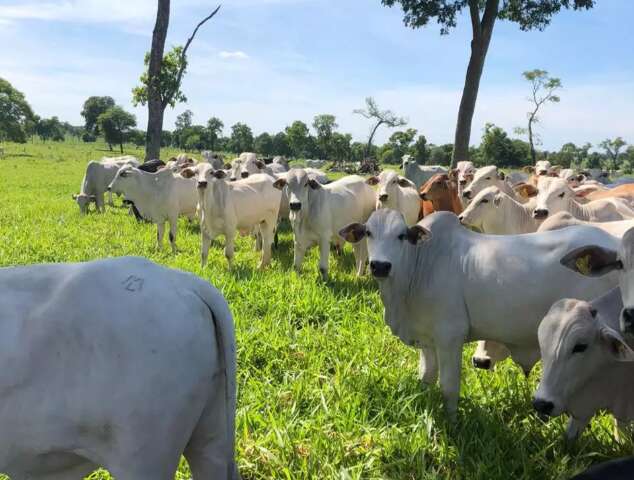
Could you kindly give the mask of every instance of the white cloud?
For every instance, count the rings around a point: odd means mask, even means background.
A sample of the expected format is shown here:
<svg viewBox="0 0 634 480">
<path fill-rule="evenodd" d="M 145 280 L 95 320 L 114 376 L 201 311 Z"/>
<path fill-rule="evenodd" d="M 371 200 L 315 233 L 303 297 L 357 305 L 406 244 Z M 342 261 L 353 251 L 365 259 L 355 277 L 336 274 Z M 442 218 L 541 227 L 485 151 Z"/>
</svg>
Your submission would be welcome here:
<svg viewBox="0 0 634 480">
<path fill-rule="evenodd" d="M 233 59 L 244 60 L 249 59 L 249 55 L 242 51 L 238 50 L 239 51 L 223 51 L 219 52 L 219 54 L 220 58 L 227 59 Z"/>
</svg>

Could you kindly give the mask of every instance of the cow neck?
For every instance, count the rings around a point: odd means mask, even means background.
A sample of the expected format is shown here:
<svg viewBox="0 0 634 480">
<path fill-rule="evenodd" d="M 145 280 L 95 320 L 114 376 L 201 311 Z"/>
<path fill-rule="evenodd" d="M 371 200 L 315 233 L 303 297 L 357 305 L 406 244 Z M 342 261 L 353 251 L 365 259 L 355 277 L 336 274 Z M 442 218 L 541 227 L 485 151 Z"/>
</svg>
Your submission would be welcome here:
<svg viewBox="0 0 634 480">
<path fill-rule="evenodd" d="M 321 188 L 313 189 L 309 186 L 307 206 L 302 205 L 302 207 L 295 215 L 296 220 L 302 228 L 310 228 L 311 219 L 319 224 L 318 220 L 326 207 L 324 199 L 326 195 L 326 191 L 322 186 Z"/>
<path fill-rule="evenodd" d="M 224 180 L 220 179 L 213 179 L 208 184 L 207 190 L 205 194 L 205 202 L 204 204 L 205 208 L 209 213 L 209 218 L 214 218 L 223 217 L 227 206 L 227 198 L 231 190 L 231 186 Z"/>
<path fill-rule="evenodd" d="M 501 206 L 502 214 L 502 228 L 494 233 L 503 234 L 509 234 L 528 233 L 536 231 L 537 226 L 532 214 L 533 208 L 519 202 L 507 195 L 502 201 L 507 204 L 508 208 L 504 208 L 505 204 Z"/>
<path fill-rule="evenodd" d="M 576 218 L 581 220 L 590 221 L 591 215 L 590 208 L 586 205 L 579 204 L 578 202 L 571 197 L 569 197 L 568 206 L 568 211 Z"/>
</svg>

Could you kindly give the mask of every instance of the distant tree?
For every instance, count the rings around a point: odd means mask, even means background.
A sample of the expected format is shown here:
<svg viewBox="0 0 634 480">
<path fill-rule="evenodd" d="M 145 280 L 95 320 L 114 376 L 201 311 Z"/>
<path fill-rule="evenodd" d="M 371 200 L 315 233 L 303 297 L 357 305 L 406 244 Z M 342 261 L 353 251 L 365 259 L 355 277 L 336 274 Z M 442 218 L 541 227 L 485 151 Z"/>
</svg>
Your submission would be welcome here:
<svg viewBox="0 0 634 480">
<path fill-rule="evenodd" d="M 161 137 L 161 147 L 167 147 L 172 146 L 174 134 L 171 131 L 163 130 Z"/>
<path fill-rule="evenodd" d="M 388 146 L 392 153 L 391 159 L 385 158 L 382 160 L 386 160 L 390 163 L 399 163 L 403 156 L 410 153 L 411 146 L 417 133 L 417 129 L 410 128 L 404 131 L 395 131 L 390 137 L 388 141 Z"/>
<path fill-rule="evenodd" d="M 145 132 L 141 130 L 137 129 L 132 129 L 129 133 L 129 138 L 127 139 L 137 147 L 141 147 L 145 145 Z"/>
<path fill-rule="evenodd" d="M 463 9 L 468 8 L 472 28 L 471 53 L 458 114 L 454 143 L 455 147 L 452 159 L 452 165 L 461 160 L 468 160 L 471 126 L 481 77 L 495 22 L 497 18 L 517 23 L 522 31 L 534 29 L 543 30 L 550 22 L 553 16 L 562 9 L 591 9 L 594 5 L 594 0 L 385 0 L 381 0 L 383 5 L 391 7 L 399 3 L 404 12 L 404 24 L 412 28 L 425 27 L 434 18 L 441 26 L 441 34 L 448 34 L 450 30 L 456 26 L 458 18 Z"/>
<path fill-rule="evenodd" d="M 186 139 L 189 134 L 188 129 L 192 128 L 193 120 L 193 114 L 191 110 L 187 109 L 182 113 L 178 115 L 175 121 L 174 137 L 173 138 L 174 144 L 179 148 L 185 148 L 185 143 Z"/>
<path fill-rule="evenodd" d="M 14 88 L 7 80 L 0 78 L 0 141 L 5 140 L 21 143 L 25 143 L 28 135 L 34 126 L 36 118 L 23 93 Z"/>
<path fill-rule="evenodd" d="M 123 153 L 123 144 L 127 139 L 132 128 L 136 126 L 136 119 L 134 115 L 125 111 L 120 106 L 115 106 L 100 115 L 97 119 L 100 131 L 103 132 L 105 139 L 112 151 L 112 145 L 117 144 L 120 146 L 120 152 Z"/>
<path fill-rule="evenodd" d="M 259 153 L 265 156 L 270 156 L 274 154 L 274 148 L 273 139 L 269 133 L 264 132 L 256 137 L 254 143 L 254 148 L 255 152 Z"/>
<path fill-rule="evenodd" d="M 368 119 L 372 119 L 374 122 L 372 127 L 370 133 L 365 152 L 365 156 L 368 157 L 371 151 L 372 143 L 378 128 L 384 125 L 390 128 L 394 128 L 405 125 L 409 122 L 404 118 L 398 117 L 390 110 L 381 111 L 373 97 L 366 97 L 366 109 L 357 109 L 352 112 L 358 114 Z"/>
<path fill-rule="evenodd" d="M 355 162 L 360 162 L 364 159 L 364 155 L 366 147 L 366 144 L 361 142 L 353 142 L 351 146 L 351 160 Z M 370 155 L 376 158 L 376 150 Z"/>
<path fill-rule="evenodd" d="M 333 132 L 330 138 L 329 147 L 331 158 L 338 163 L 348 161 L 350 160 L 352 153 L 351 144 L 352 138 L 351 134 L 344 134 L 337 132 Z"/>
<path fill-rule="evenodd" d="M 217 144 L 220 137 L 222 133 L 224 127 L 224 123 L 220 119 L 216 117 L 211 117 L 207 123 L 206 136 L 207 144 L 207 148 L 213 151 L 218 148 Z"/>
<path fill-rule="evenodd" d="M 534 131 L 534 124 L 539 122 L 538 112 L 543 105 L 549 102 L 554 103 L 559 103 L 560 97 L 554 93 L 563 87 L 559 78 L 550 77 L 545 70 L 536 69 L 523 72 L 524 78 L 531 83 L 531 93 L 527 100 L 532 104 L 531 109 L 527 114 L 528 122 L 527 128 L 515 128 L 516 133 L 528 135 L 532 163 L 535 164 L 537 160 L 537 156 L 535 148 L 535 144 L 540 143 L 538 135 Z"/>
<path fill-rule="evenodd" d="M 582 160 L 581 165 L 581 169 L 597 169 L 602 168 L 602 163 L 603 157 L 597 152 L 591 152 Z"/>
<path fill-rule="evenodd" d="M 509 138 L 507 132 L 491 123 L 486 123 L 480 147 L 481 161 L 488 165 L 494 165 L 502 167 L 517 167 L 525 165 L 529 163 L 529 151 L 528 144 L 520 140 L 513 140 Z"/>
<path fill-rule="evenodd" d="M 48 140 L 57 141 L 57 142 L 65 140 L 64 129 L 57 116 L 49 118 L 42 118 L 37 121 L 35 128 L 35 132 L 44 142 Z"/>
<path fill-rule="evenodd" d="M 231 135 L 229 143 L 229 147 L 232 152 L 237 153 L 248 152 L 253 151 L 254 141 L 252 130 L 248 125 L 238 122 L 231 127 Z"/>
<path fill-rule="evenodd" d="M 146 137 L 146 160 L 160 158 L 161 138 L 163 121 L 165 108 L 169 105 L 173 107 L 179 102 L 185 99 L 184 95 L 180 89 L 182 78 L 187 66 L 187 52 L 200 27 L 218 12 L 220 5 L 209 15 L 199 22 L 183 47 L 174 47 L 164 58 L 164 48 L 169 24 L 170 8 L 170 0 L 158 0 L 158 7 L 150 51 L 145 57 L 144 63 L 148 69 L 140 76 L 141 85 L 133 89 L 133 103 L 137 104 L 148 105 L 148 125 Z"/>
<path fill-rule="evenodd" d="M 272 154 L 275 155 L 289 156 L 293 154 L 289 145 L 288 138 L 285 132 L 278 132 L 272 139 Z"/>
<path fill-rule="evenodd" d="M 309 130 L 306 124 L 301 121 L 295 121 L 288 127 L 286 127 L 285 131 L 290 149 L 293 155 L 297 158 L 303 157 L 307 155 L 309 148 Z"/>
<path fill-rule="evenodd" d="M 415 142 L 410 149 L 410 153 L 418 164 L 426 164 L 428 161 L 430 156 L 429 151 L 427 147 L 427 138 L 423 135 L 419 135 Z"/>
<path fill-rule="evenodd" d="M 449 165 L 451 162 L 453 151 L 453 144 L 445 144 L 438 146 L 430 144 L 430 155 L 429 164 L 436 165 Z"/>
<path fill-rule="evenodd" d="M 551 154 L 550 159 L 553 164 L 559 165 L 564 168 L 569 168 L 580 165 L 582 159 L 580 154 L 580 150 L 573 142 L 569 142 L 562 146 L 558 152 Z"/>
<path fill-rule="evenodd" d="M 627 143 L 621 137 L 617 137 L 614 139 L 606 139 L 599 144 L 599 145 L 605 152 L 608 162 L 608 169 L 613 170 L 617 170 L 619 163 L 619 157 L 621 153 L 621 149 L 627 145 Z"/>
<path fill-rule="evenodd" d="M 87 131 L 84 131 L 81 137 L 82 141 L 88 143 L 92 143 L 96 142 L 97 137 L 91 132 Z"/>
<path fill-rule="evenodd" d="M 115 106 L 115 102 L 113 98 L 109 96 L 91 96 L 84 102 L 81 114 L 84 118 L 85 122 L 84 126 L 85 130 L 92 133 L 98 137 L 101 133 L 97 121 L 98 117 L 109 109 Z"/>
<path fill-rule="evenodd" d="M 320 154 L 318 156 L 322 158 L 328 158 L 331 152 L 331 143 L 334 131 L 338 128 L 338 124 L 336 122 L 336 118 L 334 115 L 326 114 L 321 114 L 314 117 L 312 126 L 316 134 L 316 143 Z"/>
</svg>

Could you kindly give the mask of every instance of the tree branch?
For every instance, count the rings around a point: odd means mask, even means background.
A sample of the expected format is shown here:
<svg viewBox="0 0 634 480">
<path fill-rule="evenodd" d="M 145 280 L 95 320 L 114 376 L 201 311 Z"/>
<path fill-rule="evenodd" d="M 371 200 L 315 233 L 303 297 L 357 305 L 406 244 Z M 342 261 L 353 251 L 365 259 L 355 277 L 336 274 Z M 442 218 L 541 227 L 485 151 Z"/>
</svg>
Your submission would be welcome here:
<svg viewBox="0 0 634 480">
<path fill-rule="evenodd" d="M 169 102 L 180 86 L 186 63 L 185 60 L 187 51 L 190 45 L 194 39 L 200 27 L 217 14 L 221 7 L 221 5 L 219 5 L 213 12 L 198 23 L 190 37 L 188 39 L 181 53 L 179 69 L 176 82 L 177 88 L 175 91 L 170 94 L 167 98 L 163 99 L 163 104 L 165 108 Z"/>
</svg>

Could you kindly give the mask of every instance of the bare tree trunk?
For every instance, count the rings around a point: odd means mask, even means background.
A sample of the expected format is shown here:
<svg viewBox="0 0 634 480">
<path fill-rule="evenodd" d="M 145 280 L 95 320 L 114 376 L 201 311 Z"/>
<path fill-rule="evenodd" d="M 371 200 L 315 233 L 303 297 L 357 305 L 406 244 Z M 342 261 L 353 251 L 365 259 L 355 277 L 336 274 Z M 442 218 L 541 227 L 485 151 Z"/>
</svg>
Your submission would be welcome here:
<svg viewBox="0 0 634 480">
<path fill-rule="evenodd" d="M 528 126 L 528 133 L 530 149 L 530 153 L 532 161 L 532 164 L 535 165 L 536 163 L 536 152 L 534 146 L 533 136 L 532 125 L 533 121 L 533 117 L 532 115 L 529 119 Z"/>
<path fill-rule="evenodd" d="M 373 139 L 378 129 L 384 122 L 381 119 L 375 126 L 372 130 L 365 150 L 365 158 L 369 157 L 370 152 L 372 145 Z"/>
<path fill-rule="evenodd" d="M 164 109 L 161 95 L 159 79 L 162 65 L 166 37 L 169 24 L 170 6 L 170 0 L 158 0 L 158 7 L 155 26 L 153 32 L 152 42 L 148 72 L 148 122 L 146 138 L 146 152 L 145 161 L 160 158 L 161 139 L 163 123 L 163 117 Z"/>
<path fill-rule="evenodd" d="M 471 54 L 465 78 L 465 83 L 459 109 L 454 142 L 454 147 L 451 164 L 452 169 L 457 162 L 469 159 L 469 145 L 472 121 L 478 93 L 480 81 L 493 29 L 498 12 L 499 0 L 487 0 L 485 9 L 481 22 L 480 18 L 478 0 L 469 0 L 470 13 L 471 17 L 473 36 L 471 43 Z"/>
</svg>

